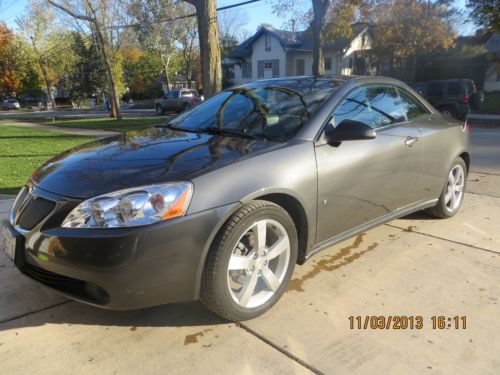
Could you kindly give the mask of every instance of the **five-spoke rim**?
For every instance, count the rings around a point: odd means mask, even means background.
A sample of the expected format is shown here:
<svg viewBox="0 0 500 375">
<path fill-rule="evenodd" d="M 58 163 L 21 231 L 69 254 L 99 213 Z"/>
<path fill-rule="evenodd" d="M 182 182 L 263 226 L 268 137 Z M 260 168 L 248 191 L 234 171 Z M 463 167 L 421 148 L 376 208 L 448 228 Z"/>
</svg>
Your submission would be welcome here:
<svg viewBox="0 0 500 375">
<path fill-rule="evenodd" d="M 451 212 L 456 210 L 460 206 L 463 195 L 464 188 L 465 182 L 465 177 L 463 169 L 461 165 L 457 165 L 452 168 L 449 175 L 444 200 L 446 209 Z"/>
<path fill-rule="evenodd" d="M 274 295 L 282 283 L 287 271 L 290 258 L 290 241 L 286 230 L 279 222 L 269 219 L 254 222 L 243 234 L 238 241 L 229 260 L 227 276 L 227 283 L 232 299 L 239 305 L 246 308 L 253 308 L 263 305 Z"/>
</svg>

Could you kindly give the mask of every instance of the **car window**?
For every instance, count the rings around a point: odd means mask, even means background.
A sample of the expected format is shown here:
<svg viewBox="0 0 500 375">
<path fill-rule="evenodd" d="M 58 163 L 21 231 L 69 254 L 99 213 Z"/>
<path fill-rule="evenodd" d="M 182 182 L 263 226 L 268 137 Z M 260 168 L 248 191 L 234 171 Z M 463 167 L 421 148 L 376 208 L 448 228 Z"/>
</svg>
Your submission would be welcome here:
<svg viewBox="0 0 500 375">
<path fill-rule="evenodd" d="M 184 97 L 198 96 L 197 95 L 197 94 L 195 90 L 184 90 L 181 92 L 181 96 Z"/>
<path fill-rule="evenodd" d="M 178 98 L 179 96 L 179 91 L 172 91 L 172 97 L 174 98 Z"/>
<path fill-rule="evenodd" d="M 182 129 L 203 131 L 206 127 L 217 127 L 221 129 L 232 129 L 253 136 L 266 138 L 270 140 L 283 141 L 294 135 L 316 109 L 338 89 L 343 82 L 330 79 L 304 78 L 304 79 L 261 81 L 229 89 L 217 95 L 188 111 L 171 120 L 168 124 Z"/>
<path fill-rule="evenodd" d="M 388 86 L 369 86 L 355 90 L 343 100 L 333 113 L 336 125 L 346 119 L 358 121 L 365 123 L 374 129 L 406 121 L 406 110 L 395 88 Z"/>
<path fill-rule="evenodd" d="M 459 82 L 448 82 L 447 87 L 447 94 L 450 95 L 460 95 L 460 86 Z"/>
<path fill-rule="evenodd" d="M 404 89 L 398 88 L 398 92 L 399 92 L 403 107 L 405 108 L 405 113 L 408 121 L 418 118 L 429 113 L 425 107 L 412 95 Z"/>
<path fill-rule="evenodd" d="M 440 83 L 429 83 L 427 87 L 427 96 L 431 97 L 434 96 L 443 96 L 443 83 L 439 82 Z"/>
</svg>

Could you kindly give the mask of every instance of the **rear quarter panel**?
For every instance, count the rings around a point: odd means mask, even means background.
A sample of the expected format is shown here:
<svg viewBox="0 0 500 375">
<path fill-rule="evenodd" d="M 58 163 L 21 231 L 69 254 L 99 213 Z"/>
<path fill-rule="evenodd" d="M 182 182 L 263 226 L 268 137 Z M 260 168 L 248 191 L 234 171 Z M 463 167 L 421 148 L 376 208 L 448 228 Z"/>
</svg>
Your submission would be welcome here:
<svg viewBox="0 0 500 375">
<path fill-rule="evenodd" d="M 426 117 L 419 122 L 424 147 L 423 154 L 423 167 L 421 175 L 417 183 L 416 190 L 416 194 L 419 199 L 433 199 L 439 197 L 444 187 L 451 164 L 455 158 L 465 152 L 469 152 L 469 138 L 467 130 L 463 130 L 463 122 L 438 114 L 434 114 Z"/>
</svg>

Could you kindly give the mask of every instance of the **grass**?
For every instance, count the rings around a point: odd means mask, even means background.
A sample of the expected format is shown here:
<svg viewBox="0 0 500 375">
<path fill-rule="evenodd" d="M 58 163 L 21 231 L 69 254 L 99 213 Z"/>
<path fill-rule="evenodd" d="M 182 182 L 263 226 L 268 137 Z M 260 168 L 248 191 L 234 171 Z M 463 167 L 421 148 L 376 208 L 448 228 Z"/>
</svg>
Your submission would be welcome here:
<svg viewBox="0 0 500 375">
<path fill-rule="evenodd" d="M 0 194 L 16 194 L 25 183 L 34 170 L 41 165 L 47 160 L 53 156 L 78 145 L 92 140 L 94 138 L 69 135 L 63 133 L 2 125 L 0 128 Z"/>
<path fill-rule="evenodd" d="M 80 128 L 89 129 L 98 129 L 114 131 L 125 131 L 134 130 L 151 127 L 164 123 L 166 121 L 166 117 L 157 116 L 155 117 L 144 117 L 124 118 L 119 120 L 108 118 L 77 119 L 68 119 L 55 120 L 55 122 L 47 121 L 44 124 L 62 127 Z"/>
</svg>

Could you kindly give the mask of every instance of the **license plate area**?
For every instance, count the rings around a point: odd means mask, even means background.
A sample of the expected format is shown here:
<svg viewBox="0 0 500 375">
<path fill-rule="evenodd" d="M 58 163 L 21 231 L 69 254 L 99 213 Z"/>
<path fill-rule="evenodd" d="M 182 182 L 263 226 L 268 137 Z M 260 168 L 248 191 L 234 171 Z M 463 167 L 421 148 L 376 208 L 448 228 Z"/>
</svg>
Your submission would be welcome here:
<svg viewBox="0 0 500 375">
<path fill-rule="evenodd" d="M 7 220 L 2 223 L 1 238 L 1 242 L 2 249 L 6 256 L 17 265 L 21 265 L 22 261 L 22 249 L 24 241 L 24 237 L 15 230 Z"/>
</svg>

